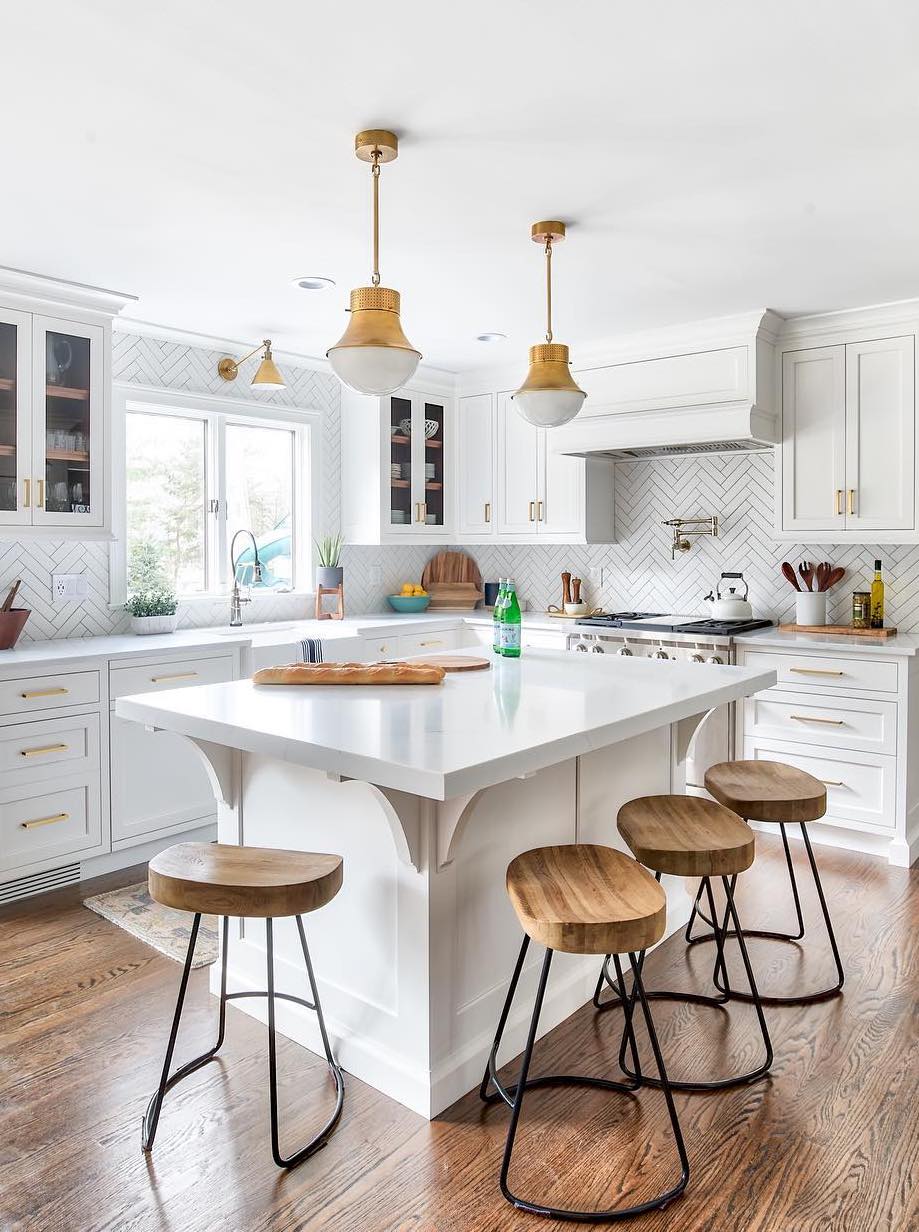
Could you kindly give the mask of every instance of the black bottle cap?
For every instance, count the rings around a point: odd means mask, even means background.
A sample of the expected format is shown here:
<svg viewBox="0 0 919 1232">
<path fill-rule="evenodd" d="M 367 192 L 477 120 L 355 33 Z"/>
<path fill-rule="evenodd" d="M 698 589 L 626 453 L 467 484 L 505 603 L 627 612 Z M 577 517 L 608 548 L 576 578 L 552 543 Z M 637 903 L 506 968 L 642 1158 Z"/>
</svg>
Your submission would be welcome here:
<svg viewBox="0 0 919 1232">
<path fill-rule="evenodd" d="M 880 571 L 882 566 L 880 561 L 882 560 L 876 559 L 874 565 L 876 571 Z"/>
</svg>

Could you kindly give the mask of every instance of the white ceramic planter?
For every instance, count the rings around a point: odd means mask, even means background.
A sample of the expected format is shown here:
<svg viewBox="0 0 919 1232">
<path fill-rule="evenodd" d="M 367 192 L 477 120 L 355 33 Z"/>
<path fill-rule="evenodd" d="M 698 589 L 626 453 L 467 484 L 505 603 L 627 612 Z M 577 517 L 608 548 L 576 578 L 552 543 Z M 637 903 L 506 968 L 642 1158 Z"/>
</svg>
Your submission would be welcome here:
<svg viewBox="0 0 919 1232">
<path fill-rule="evenodd" d="M 819 626 L 826 624 L 826 592 L 802 592 L 795 595 L 796 603 L 796 623 L 800 625 Z"/>
<path fill-rule="evenodd" d="M 170 615 L 148 616 L 139 617 L 134 615 L 131 619 L 131 628 L 132 632 L 139 635 L 166 634 L 175 632 L 177 626 L 178 616 L 177 613 Z"/>
</svg>

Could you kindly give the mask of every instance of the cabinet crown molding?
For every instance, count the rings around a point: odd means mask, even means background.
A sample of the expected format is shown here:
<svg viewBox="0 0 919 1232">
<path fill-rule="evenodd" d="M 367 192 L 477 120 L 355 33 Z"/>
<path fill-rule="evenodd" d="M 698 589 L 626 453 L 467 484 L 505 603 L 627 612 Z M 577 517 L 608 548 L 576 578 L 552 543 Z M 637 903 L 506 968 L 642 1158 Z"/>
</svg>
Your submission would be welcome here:
<svg viewBox="0 0 919 1232">
<path fill-rule="evenodd" d="M 31 301 L 29 307 L 34 307 L 34 300 L 58 310 L 72 308 L 94 311 L 111 316 L 118 314 L 126 305 L 138 299 L 134 295 L 12 268 L 0 266 L 0 285 L 4 302 L 11 303 L 16 296 Z"/>
</svg>

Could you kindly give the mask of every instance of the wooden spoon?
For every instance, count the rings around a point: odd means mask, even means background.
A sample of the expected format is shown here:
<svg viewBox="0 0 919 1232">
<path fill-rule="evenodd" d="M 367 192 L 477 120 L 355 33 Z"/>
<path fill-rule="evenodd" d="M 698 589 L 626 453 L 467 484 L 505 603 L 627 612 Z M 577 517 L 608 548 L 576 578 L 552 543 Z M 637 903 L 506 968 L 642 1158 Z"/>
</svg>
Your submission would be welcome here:
<svg viewBox="0 0 919 1232">
<path fill-rule="evenodd" d="M 789 562 L 783 562 L 781 566 L 781 570 L 786 580 L 794 587 L 796 591 L 801 591 L 794 568 Z"/>
<path fill-rule="evenodd" d="M 816 565 L 816 588 L 818 592 L 822 592 L 826 590 L 826 580 L 832 567 L 826 562 Z"/>
<path fill-rule="evenodd" d="M 799 572 L 807 587 L 808 592 L 813 590 L 812 584 L 814 575 L 813 566 L 805 560 L 799 566 Z"/>
<path fill-rule="evenodd" d="M 827 577 L 824 589 L 828 591 L 842 580 L 846 572 L 844 567 L 832 567 Z"/>
<path fill-rule="evenodd" d="M 0 611 L 6 612 L 11 610 L 14 601 L 21 585 L 21 579 L 16 579 L 12 585 L 0 609 Z"/>
</svg>

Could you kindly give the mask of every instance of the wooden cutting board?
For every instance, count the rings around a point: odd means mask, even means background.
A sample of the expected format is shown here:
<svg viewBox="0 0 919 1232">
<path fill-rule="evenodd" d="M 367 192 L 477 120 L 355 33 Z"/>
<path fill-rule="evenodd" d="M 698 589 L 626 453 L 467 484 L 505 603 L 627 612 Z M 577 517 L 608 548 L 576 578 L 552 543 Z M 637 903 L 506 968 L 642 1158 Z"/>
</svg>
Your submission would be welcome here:
<svg viewBox="0 0 919 1232">
<path fill-rule="evenodd" d="M 425 566 L 421 580 L 423 586 L 428 590 L 429 584 L 446 583 L 472 583 L 478 591 L 482 589 L 482 576 L 477 564 L 466 552 L 444 551 L 438 553 L 429 560 Z"/>
<path fill-rule="evenodd" d="M 448 673 L 474 671 L 489 669 L 491 665 L 490 660 L 480 657 L 443 654 L 445 655 L 438 655 L 415 657 L 407 661 L 428 666 L 438 666 Z"/>
<path fill-rule="evenodd" d="M 834 625 L 811 626 L 795 624 L 781 624 L 778 631 L 836 635 L 882 639 L 896 636 L 898 631 L 896 627 L 870 628 L 857 628 L 850 626 Z"/>
</svg>

